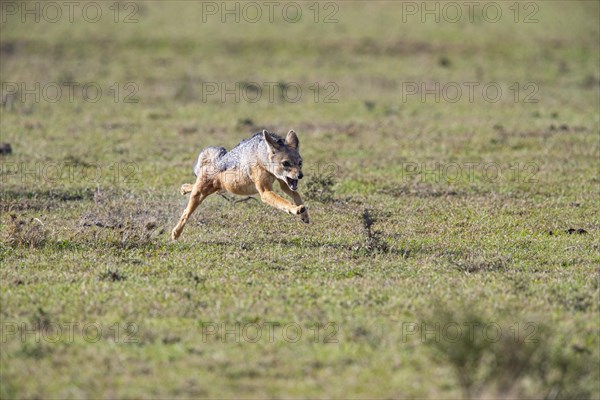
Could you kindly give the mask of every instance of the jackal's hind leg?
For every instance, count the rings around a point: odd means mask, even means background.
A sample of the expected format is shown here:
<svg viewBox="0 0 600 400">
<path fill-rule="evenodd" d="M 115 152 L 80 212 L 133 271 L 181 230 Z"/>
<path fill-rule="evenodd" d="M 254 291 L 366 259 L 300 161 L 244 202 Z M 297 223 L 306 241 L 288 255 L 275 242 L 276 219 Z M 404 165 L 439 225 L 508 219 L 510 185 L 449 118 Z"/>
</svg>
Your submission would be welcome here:
<svg viewBox="0 0 600 400">
<path fill-rule="evenodd" d="M 186 183 L 181 186 L 180 191 L 181 195 L 185 195 L 193 191 L 193 184 Z"/>
<path fill-rule="evenodd" d="M 185 225 L 186 225 L 187 221 L 191 215 L 207 196 L 215 192 L 212 190 L 207 190 L 202 186 L 202 182 L 198 182 L 192 186 L 191 193 L 188 204 L 181 217 L 178 223 L 172 231 L 171 236 L 172 240 L 177 240 L 181 234 Z M 181 188 L 183 194 L 184 187 Z"/>
</svg>

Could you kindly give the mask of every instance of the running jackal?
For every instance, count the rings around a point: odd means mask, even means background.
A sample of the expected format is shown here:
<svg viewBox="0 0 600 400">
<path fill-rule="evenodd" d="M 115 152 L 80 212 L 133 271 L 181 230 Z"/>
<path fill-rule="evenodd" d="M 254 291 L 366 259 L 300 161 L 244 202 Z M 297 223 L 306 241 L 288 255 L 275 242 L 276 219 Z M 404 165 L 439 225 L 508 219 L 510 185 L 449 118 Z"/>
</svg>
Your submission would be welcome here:
<svg viewBox="0 0 600 400">
<path fill-rule="evenodd" d="M 290 130 L 284 139 L 277 135 L 263 130 L 240 143 L 228 153 L 224 147 L 209 147 L 201 151 L 194 167 L 194 173 L 197 177 L 195 184 L 183 184 L 180 190 L 182 195 L 191 193 L 188 204 L 181 217 L 171 234 L 173 240 L 178 239 L 189 217 L 206 197 L 214 193 L 228 192 L 239 195 L 248 195 L 259 194 L 263 202 L 293 215 L 299 215 L 303 222 L 309 223 L 309 215 L 297 191 L 299 179 L 302 179 L 302 161 L 299 151 L 299 142 L 295 131 Z M 293 204 L 281 197 L 273 191 L 273 185 L 276 180 L 279 184 L 282 190 L 292 198 Z"/>
</svg>

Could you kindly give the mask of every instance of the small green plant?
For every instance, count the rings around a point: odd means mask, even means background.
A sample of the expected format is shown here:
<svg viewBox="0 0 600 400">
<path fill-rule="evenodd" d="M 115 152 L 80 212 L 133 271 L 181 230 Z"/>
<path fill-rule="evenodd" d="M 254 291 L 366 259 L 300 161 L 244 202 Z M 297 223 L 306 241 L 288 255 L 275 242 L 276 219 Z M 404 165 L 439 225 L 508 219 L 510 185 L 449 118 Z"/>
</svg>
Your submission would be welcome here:
<svg viewBox="0 0 600 400">
<path fill-rule="evenodd" d="M 363 248 L 368 254 L 375 253 L 386 253 L 389 249 L 387 244 L 383 241 L 381 232 L 372 229 L 373 225 L 376 221 L 376 219 L 371 210 L 365 209 L 362 215 L 362 221 L 365 234 L 365 240 Z"/>
</svg>

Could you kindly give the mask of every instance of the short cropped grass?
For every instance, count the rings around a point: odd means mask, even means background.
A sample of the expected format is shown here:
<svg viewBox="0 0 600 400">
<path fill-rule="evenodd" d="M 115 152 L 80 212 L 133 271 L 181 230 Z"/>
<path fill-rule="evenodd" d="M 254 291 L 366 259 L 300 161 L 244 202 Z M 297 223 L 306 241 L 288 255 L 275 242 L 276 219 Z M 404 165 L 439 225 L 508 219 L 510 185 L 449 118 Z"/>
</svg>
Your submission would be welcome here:
<svg viewBox="0 0 600 400">
<path fill-rule="evenodd" d="M 0 313 L 2 327 L 0 398 L 599 398 L 599 282 L 600 266 L 599 129 L 599 7 L 597 2 L 536 2 L 535 23 L 522 22 L 534 9 L 521 2 L 517 23 L 509 3 L 500 3 L 504 14 L 496 24 L 483 19 L 421 23 L 420 15 L 404 15 L 401 2 L 358 2 L 320 3 L 319 21 L 315 24 L 310 3 L 301 3 L 304 18 L 292 24 L 275 15 L 275 23 L 221 23 L 219 15 L 202 20 L 202 2 L 133 2 L 137 23 L 114 23 L 111 4 L 102 2 L 103 20 L 90 24 L 75 13 L 75 21 L 37 22 L 10 16 L 0 26 L 2 105 L 0 109 L 1 142 L 11 143 L 12 154 L 1 154 Z M 187 201 L 177 192 L 181 184 L 192 181 L 192 164 L 200 149 L 211 144 L 231 147 L 263 127 L 281 133 L 297 130 L 305 166 L 299 189 L 312 216 L 310 226 L 257 200 L 217 194 L 208 198 L 191 219 L 177 243 L 168 238 Z M 85 83 L 93 83 L 103 91 L 95 103 L 84 97 Z M 60 101 L 51 102 L 53 83 L 64 88 Z M 322 19 L 337 7 L 337 23 L 324 23 Z M 69 100 L 67 82 L 79 82 Z M 302 98 L 290 102 L 296 87 L 302 88 Z M 476 83 L 471 102 L 466 84 Z M 502 95 L 495 102 L 490 97 L 499 86 Z M 463 89 L 460 99 L 452 101 L 457 86 Z M 254 103 L 241 96 L 264 96 Z"/>
</svg>

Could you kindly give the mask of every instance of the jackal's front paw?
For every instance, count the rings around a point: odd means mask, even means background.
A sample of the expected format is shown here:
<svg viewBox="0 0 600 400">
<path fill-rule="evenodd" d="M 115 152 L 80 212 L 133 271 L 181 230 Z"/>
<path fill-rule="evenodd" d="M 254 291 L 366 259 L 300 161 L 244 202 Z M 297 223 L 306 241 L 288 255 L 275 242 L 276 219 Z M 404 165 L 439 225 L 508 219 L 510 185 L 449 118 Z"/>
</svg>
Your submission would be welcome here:
<svg viewBox="0 0 600 400">
<path fill-rule="evenodd" d="M 299 205 L 301 206 L 298 206 L 294 209 L 292 210 L 294 215 L 299 215 L 305 212 L 306 211 L 306 207 L 303 205 Z"/>
<path fill-rule="evenodd" d="M 177 228 L 174 228 L 171 233 L 171 236 L 172 240 L 177 240 L 179 237 L 181 233 L 181 231 L 178 231 Z"/>
<path fill-rule="evenodd" d="M 309 214 L 306 208 L 303 210 L 305 211 L 300 214 L 301 221 L 307 224 L 311 223 L 310 222 L 309 218 Z"/>
</svg>

